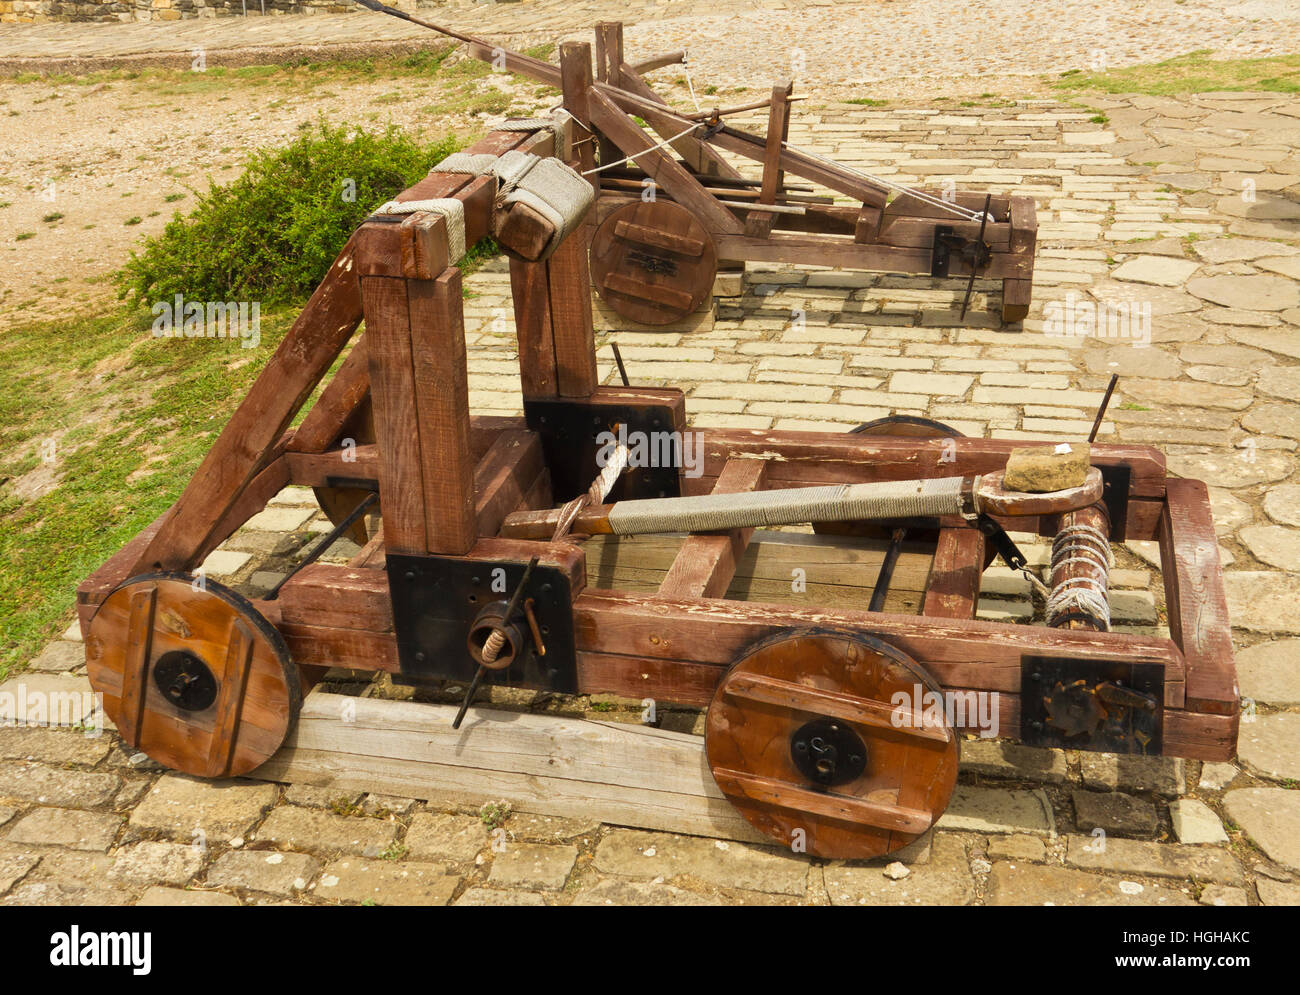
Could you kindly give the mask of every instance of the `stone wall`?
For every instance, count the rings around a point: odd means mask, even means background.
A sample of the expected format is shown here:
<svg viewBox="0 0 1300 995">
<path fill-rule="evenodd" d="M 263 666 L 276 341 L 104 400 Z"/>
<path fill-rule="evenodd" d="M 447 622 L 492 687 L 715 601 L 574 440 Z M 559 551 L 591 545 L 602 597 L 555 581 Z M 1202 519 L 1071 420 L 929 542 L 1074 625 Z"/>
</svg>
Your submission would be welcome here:
<svg viewBox="0 0 1300 995">
<path fill-rule="evenodd" d="M 121 22 L 243 16 L 246 8 L 248 16 L 275 15 L 349 12 L 357 8 L 348 0 L 0 0 L 0 22 L 45 22 L 50 21 Z"/>
</svg>

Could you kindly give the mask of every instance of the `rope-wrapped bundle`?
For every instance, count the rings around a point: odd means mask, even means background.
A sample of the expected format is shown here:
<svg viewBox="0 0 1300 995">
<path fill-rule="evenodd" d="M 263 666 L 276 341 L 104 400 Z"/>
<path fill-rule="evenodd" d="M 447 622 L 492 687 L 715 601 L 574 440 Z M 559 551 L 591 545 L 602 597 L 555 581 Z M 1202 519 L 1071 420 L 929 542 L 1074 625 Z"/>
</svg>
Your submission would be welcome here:
<svg viewBox="0 0 1300 995">
<path fill-rule="evenodd" d="M 622 501 L 612 506 L 609 516 L 610 530 L 615 534 L 714 531 L 801 523 L 963 515 L 968 509 L 963 496 L 964 478 L 953 477 L 906 481 L 845 484 L 751 492 L 700 495 L 689 497 Z"/>
<path fill-rule="evenodd" d="M 1109 543 L 1109 520 L 1104 504 L 1094 505 L 1061 515 L 1052 549 L 1050 581 L 1046 607 L 1046 621 L 1049 626 L 1110 631 L 1110 611 L 1108 599 L 1109 571 L 1114 562 Z"/>
</svg>

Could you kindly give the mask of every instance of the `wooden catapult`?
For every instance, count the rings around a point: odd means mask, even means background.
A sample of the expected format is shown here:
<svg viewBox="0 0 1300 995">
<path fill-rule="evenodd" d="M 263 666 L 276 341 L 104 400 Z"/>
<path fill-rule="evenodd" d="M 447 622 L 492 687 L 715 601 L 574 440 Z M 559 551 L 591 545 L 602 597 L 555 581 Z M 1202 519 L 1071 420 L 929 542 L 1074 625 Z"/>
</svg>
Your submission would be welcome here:
<svg viewBox="0 0 1300 995">
<path fill-rule="evenodd" d="M 587 243 L 601 206 L 581 172 L 592 134 L 583 121 L 623 122 L 616 93 L 591 81 L 589 46 L 567 43 L 555 71 L 574 119 L 562 125 L 495 131 L 386 205 L 355 232 L 176 503 L 78 588 L 90 679 L 125 742 L 172 768 L 207 778 L 254 771 L 282 746 L 307 691 L 332 667 L 388 672 L 397 683 L 467 689 L 460 715 L 484 682 L 565 694 L 607 693 L 708 708 L 705 747 L 716 786 L 757 831 L 821 857 L 875 857 L 913 842 L 939 819 L 956 783 L 960 735 L 991 732 L 1032 745 L 1222 760 L 1235 753 L 1238 699 L 1217 543 L 1204 483 L 1168 477 L 1158 449 L 1120 444 L 1093 445 L 1081 483 L 1042 493 L 1009 490 L 1004 474 L 1013 443 L 967 437 L 924 419 L 891 418 L 852 434 L 689 429 L 682 391 L 598 384 Z M 491 233 L 509 256 L 524 406 L 523 417 L 471 416 L 458 254 Z M 254 601 L 200 575 L 203 559 L 287 485 L 312 486 L 336 526 L 274 591 Z M 871 604 L 835 608 L 799 592 L 742 601 L 730 596 L 739 566 L 770 525 L 809 523 L 808 560 L 842 545 L 869 552 Z M 1054 538 L 1046 626 L 976 620 L 982 573 L 996 555 L 1025 566 L 1005 528 Z M 1171 639 L 1112 631 L 1105 597 L 1110 543 L 1127 539 L 1159 541 Z M 596 586 L 592 552 L 598 546 L 650 536 L 675 545 L 651 590 Z M 889 599 L 900 557 L 924 564 L 911 607 Z M 647 257 L 673 263 L 687 247 L 636 230 L 626 229 Z M 365 331 L 296 429 L 289 426 L 364 321 Z M 343 533 L 365 544 L 345 567 L 315 561 Z M 977 709 L 932 704 L 980 700 L 996 704 L 998 729 L 981 728 Z M 650 440 L 667 459 L 636 458 L 637 440 Z M 468 746 L 482 730 L 468 725 L 457 733 Z"/>
<path fill-rule="evenodd" d="M 631 65 L 625 60 L 622 23 L 602 21 L 595 26 L 594 56 L 566 84 L 561 67 L 439 26 L 371 0 L 357 0 L 364 6 L 421 25 L 467 44 L 470 56 L 564 91 L 563 110 L 582 131 L 574 146 L 574 157 L 599 193 L 590 264 L 595 290 L 612 310 L 631 321 L 657 326 L 679 321 L 710 299 L 718 266 L 755 262 L 801 264 L 965 280 L 958 318 L 964 320 L 976 279 L 1001 280 L 1000 317 L 1006 323 L 1023 321 L 1030 306 L 1037 226 L 1034 198 L 909 187 L 792 146 L 787 140 L 795 101 L 791 80 L 778 81 L 767 98 L 728 108 L 674 111 L 643 77 L 649 72 L 687 63 L 686 52 L 668 52 Z M 727 117 L 767 107 L 765 137 L 726 124 Z M 761 178 L 745 178 L 721 153 L 762 165 Z M 808 183 L 853 202 L 840 204 Z M 647 248 L 672 249 L 667 259 Z"/>
</svg>

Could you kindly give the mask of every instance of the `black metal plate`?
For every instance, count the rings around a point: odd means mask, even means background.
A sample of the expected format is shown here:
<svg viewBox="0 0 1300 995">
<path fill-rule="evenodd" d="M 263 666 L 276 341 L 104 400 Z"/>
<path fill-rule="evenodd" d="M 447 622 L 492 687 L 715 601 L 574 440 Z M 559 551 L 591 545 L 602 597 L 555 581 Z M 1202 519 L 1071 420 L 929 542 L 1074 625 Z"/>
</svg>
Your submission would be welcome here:
<svg viewBox="0 0 1300 995">
<path fill-rule="evenodd" d="M 936 225 L 933 232 L 931 271 L 931 277 L 949 277 L 950 263 L 950 249 L 943 239 L 953 233 L 953 227 L 949 225 Z"/>
<path fill-rule="evenodd" d="M 666 405 L 624 405 L 557 399 L 525 399 L 524 408 L 528 428 L 538 433 L 550 473 L 554 500 L 561 503 L 587 491 L 600 469 L 596 459 L 598 451 L 597 436 L 618 424 L 624 425 L 630 438 L 634 432 L 645 433 L 647 438 L 663 438 L 652 433 L 671 433 L 674 429 L 672 409 Z M 632 499 L 680 496 L 681 438 L 671 448 L 667 466 L 630 466 L 621 476 L 608 497 L 609 502 Z"/>
<path fill-rule="evenodd" d="M 526 569 L 525 563 L 480 561 L 434 556 L 388 553 L 386 562 L 401 672 L 393 678 L 398 683 L 418 685 L 447 680 L 469 683 L 478 668 L 465 645 L 472 621 L 484 606 L 510 597 Z M 534 570 L 523 597 L 534 599 L 534 612 L 542 632 L 547 654 L 540 658 L 531 643 L 506 669 L 491 673 L 493 683 L 573 694 L 578 692 L 572 600 L 569 579 L 559 568 L 539 564 Z"/>
<path fill-rule="evenodd" d="M 1021 665 L 1021 742 L 1027 746 L 1064 748 L 1123 754 L 1159 755 L 1162 748 L 1164 688 L 1164 668 L 1161 664 L 1124 661 L 1085 660 L 1068 657 L 1022 656 Z M 1154 712 L 1108 705 L 1109 716 L 1093 734 L 1067 736 L 1049 723 L 1049 713 L 1045 699 L 1059 683 L 1067 685 L 1082 678 L 1092 688 L 1106 681 L 1155 698 L 1156 706 Z"/>
<path fill-rule="evenodd" d="M 1102 501 L 1106 507 L 1111 525 L 1111 542 L 1122 542 L 1126 538 L 1127 514 L 1132 474 L 1131 467 L 1126 464 L 1098 465 L 1103 479 L 1103 492 Z"/>
</svg>

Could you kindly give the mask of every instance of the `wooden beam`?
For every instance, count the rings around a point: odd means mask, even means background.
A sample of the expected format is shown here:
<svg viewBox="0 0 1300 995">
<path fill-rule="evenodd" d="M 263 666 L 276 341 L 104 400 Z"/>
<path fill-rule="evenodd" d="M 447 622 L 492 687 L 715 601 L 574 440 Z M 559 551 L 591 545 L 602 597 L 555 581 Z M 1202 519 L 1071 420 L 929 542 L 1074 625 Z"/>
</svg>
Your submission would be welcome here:
<svg viewBox="0 0 1300 995">
<path fill-rule="evenodd" d="M 614 142 L 625 155 L 639 154 L 636 160 L 639 166 L 679 202 L 693 211 L 711 231 L 738 234 L 744 229 L 730 212 L 705 191 L 700 181 L 663 150 L 654 147 L 655 143 L 605 94 L 600 85 L 594 85 L 588 95 L 588 104 L 594 125 Z"/>
<path fill-rule="evenodd" d="M 514 311 L 523 398 L 559 396 L 559 385 L 556 361 L 548 262 L 527 262 L 511 259 L 509 265 L 512 301 Z"/>
<path fill-rule="evenodd" d="M 584 224 L 580 229 L 569 235 L 545 262 L 554 359 L 556 393 L 563 397 L 586 398 L 596 390 L 599 380 L 596 361 L 588 251 L 593 228 Z"/>
<path fill-rule="evenodd" d="M 667 139 L 679 134 L 693 122 L 688 121 L 683 125 L 682 118 L 669 110 L 667 103 L 640 77 L 638 69 L 624 64 L 619 67 L 617 83 L 624 90 L 641 97 L 659 108 L 645 106 L 639 114 L 662 139 Z M 694 170 L 709 176 L 738 179 L 742 176 L 720 153 L 708 144 L 690 135 L 686 135 L 672 142 L 672 147 Z"/>
<path fill-rule="evenodd" d="M 475 518 L 474 465 L 470 434 L 466 351 L 463 318 L 461 273 L 457 268 L 448 268 L 434 281 L 408 281 L 411 346 L 417 429 L 420 443 L 420 467 L 428 552 L 449 555 L 468 553 L 478 535 Z"/>
<path fill-rule="evenodd" d="M 790 117 L 790 98 L 793 85 L 790 80 L 783 80 L 773 87 L 769 110 L 769 120 L 763 164 L 762 185 L 758 203 L 775 205 L 777 194 L 784 182 L 784 174 L 781 168 L 781 153 L 788 136 Z M 754 212 L 747 217 L 745 226 L 746 234 L 752 237 L 765 237 L 769 234 L 776 219 L 774 212 Z"/>
<path fill-rule="evenodd" d="M 303 422 L 296 430 L 288 445 L 289 451 L 306 452 L 320 452 L 336 444 L 343 429 L 354 413 L 369 396 L 369 363 L 364 335 L 353 347 L 332 380 L 327 384 Z"/>
<path fill-rule="evenodd" d="M 306 699 L 297 722 L 281 750 L 251 775 L 269 780 L 309 783 L 340 791 L 361 790 L 391 792 L 402 796 L 479 805 L 486 796 L 507 799 L 517 811 L 751 842 L 768 842 L 737 812 L 715 786 L 704 754 L 702 737 L 633 725 L 471 708 L 460 731 L 450 728 L 456 707 L 312 693 Z M 344 706 L 352 719 L 345 724 L 337 720 Z"/>
<path fill-rule="evenodd" d="M 660 594 L 669 597 L 693 597 L 716 598 L 724 596 L 732 581 L 737 564 L 753 534 L 754 529 L 734 529 L 722 534 L 694 535 L 686 539 L 659 589 Z M 736 460 L 727 463 L 717 481 L 712 493 L 740 493 L 760 490 L 767 463 L 759 460 Z"/>
<path fill-rule="evenodd" d="M 1227 604 L 1223 586 L 1218 537 L 1213 526 L 1207 487 L 1202 481 L 1176 478 L 1167 481 L 1167 501 L 1160 529 L 1160 548 L 1170 632 L 1187 659 L 1187 709 L 1236 717 L 1240 709 Z"/>
</svg>

